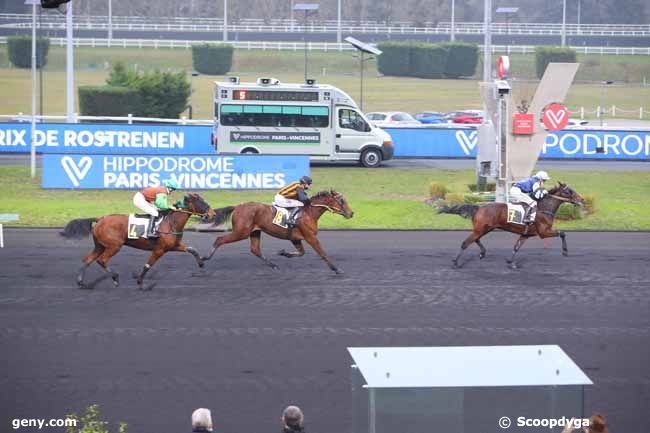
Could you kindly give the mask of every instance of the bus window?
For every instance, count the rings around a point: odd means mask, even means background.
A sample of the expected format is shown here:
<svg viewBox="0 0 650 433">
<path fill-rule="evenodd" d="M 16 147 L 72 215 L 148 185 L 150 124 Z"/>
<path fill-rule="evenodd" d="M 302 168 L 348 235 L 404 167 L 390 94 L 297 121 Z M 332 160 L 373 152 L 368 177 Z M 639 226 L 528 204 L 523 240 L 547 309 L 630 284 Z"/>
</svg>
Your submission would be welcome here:
<svg viewBox="0 0 650 433">
<path fill-rule="evenodd" d="M 339 125 L 341 128 L 352 129 L 361 132 L 365 132 L 370 131 L 370 127 L 360 115 L 356 111 L 349 109 L 340 109 L 339 112 Z"/>
<path fill-rule="evenodd" d="M 220 124 L 226 126 L 244 126 L 267 127 L 302 127 L 325 128 L 329 126 L 329 107 L 317 106 L 256 105 L 251 104 L 245 105 L 221 104 L 221 115 Z"/>
</svg>

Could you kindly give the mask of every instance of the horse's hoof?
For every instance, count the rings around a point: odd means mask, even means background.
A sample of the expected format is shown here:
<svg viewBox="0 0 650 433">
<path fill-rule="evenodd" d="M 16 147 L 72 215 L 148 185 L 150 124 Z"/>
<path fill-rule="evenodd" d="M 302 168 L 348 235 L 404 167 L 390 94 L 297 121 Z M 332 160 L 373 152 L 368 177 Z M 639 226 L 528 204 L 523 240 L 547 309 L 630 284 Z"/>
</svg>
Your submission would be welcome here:
<svg viewBox="0 0 650 433">
<path fill-rule="evenodd" d="M 456 260 L 452 260 L 452 264 L 453 268 L 457 269 L 460 268 L 460 267 L 457 261 Z"/>
<path fill-rule="evenodd" d="M 518 267 L 516 263 L 512 262 L 510 265 L 510 268 L 513 270 L 518 270 Z"/>
<path fill-rule="evenodd" d="M 274 264 L 270 264 L 269 266 L 270 266 L 272 270 L 276 271 L 280 269 L 278 265 Z"/>
<path fill-rule="evenodd" d="M 479 257 L 481 260 L 485 258 L 486 254 L 485 253 L 481 253 L 479 256 Z"/>
<path fill-rule="evenodd" d="M 203 261 L 199 261 L 201 262 L 198 262 L 198 267 L 200 268 L 204 268 L 205 264 Z"/>
<path fill-rule="evenodd" d="M 344 271 L 340 269 L 335 269 L 334 271 L 336 275 L 344 275 Z"/>
<path fill-rule="evenodd" d="M 562 254 L 564 257 L 568 257 L 569 256 L 568 251 L 563 251 Z"/>
<path fill-rule="evenodd" d="M 119 287 L 119 280 L 113 280 L 113 283 L 114 287 Z"/>
</svg>

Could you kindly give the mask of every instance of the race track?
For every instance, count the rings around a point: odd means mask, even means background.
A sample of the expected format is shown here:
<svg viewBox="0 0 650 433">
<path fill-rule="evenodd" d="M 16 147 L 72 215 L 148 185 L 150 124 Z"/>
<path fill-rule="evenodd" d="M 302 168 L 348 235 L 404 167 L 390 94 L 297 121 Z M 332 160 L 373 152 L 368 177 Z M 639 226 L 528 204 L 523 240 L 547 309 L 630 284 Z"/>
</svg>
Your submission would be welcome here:
<svg viewBox="0 0 650 433">
<path fill-rule="evenodd" d="M 149 273 L 158 284 L 151 292 L 137 292 L 131 274 L 141 268 L 147 253 L 126 249 L 111 262 L 123 279 L 119 288 L 102 279 L 93 290 L 76 290 L 73 280 L 79 261 L 90 247 L 90 240 L 62 242 L 54 230 L 5 230 L 5 248 L 0 251 L 0 339 L 2 370 L 0 377 L 0 431 L 10 431 L 11 418 L 57 418 L 97 402 L 108 419 L 127 421 L 131 433 L 176 433 L 189 430 L 190 413 L 195 407 L 211 407 L 217 433 L 277 431 L 281 409 L 288 403 L 298 403 L 306 412 L 308 428 L 317 433 L 343 433 L 351 431 L 350 360 L 346 346 L 559 344 L 595 382 L 586 391 L 586 412 L 600 411 L 608 415 L 612 432 L 647 432 L 647 411 L 650 403 L 650 233 L 568 233 L 569 258 L 560 256 L 559 240 L 551 240 L 547 250 L 539 240 L 530 240 L 520 251 L 520 271 L 508 270 L 504 261 L 515 239 L 512 235 L 496 232 L 487 237 L 488 258 L 479 262 L 477 248 L 469 248 L 464 268 L 456 271 L 449 264 L 466 232 L 322 232 L 322 243 L 331 256 L 347 273 L 340 277 L 333 275 L 310 249 L 305 257 L 291 260 L 272 255 L 277 249 L 290 247 L 289 243 L 262 237 L 262 249 L 282 267 L 274 272 L 249 253 L 247 242 L 223 247 L 200 275 L 190 255 L 169 254 Z M 186 241 L 206 253 L 216 234 L 188 233 Z M 86 275 L 92 280 L 102 275 L 95 264 Z M 493 425 L 478 433 L 498 432 L 496 412 Z"/>
</svg>

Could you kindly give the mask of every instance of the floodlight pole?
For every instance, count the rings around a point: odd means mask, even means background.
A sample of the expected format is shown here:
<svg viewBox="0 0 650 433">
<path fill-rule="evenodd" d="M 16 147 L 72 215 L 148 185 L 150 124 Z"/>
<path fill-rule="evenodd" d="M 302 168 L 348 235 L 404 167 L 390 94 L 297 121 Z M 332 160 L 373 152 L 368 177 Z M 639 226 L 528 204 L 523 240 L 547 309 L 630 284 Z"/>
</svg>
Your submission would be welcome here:
<svg viewBox="0 0 650 433">
<path fill-rule="evenodd" d="M 228 7 L 227 0 L 224 0 L 224 4 L 223 27 L 223 42 L 227 42 L 228 40 L 228 32 L 227 28 L 228 24 Z"/>
<path fill-rule="evenodd" d="M 340 44 L 342 43 L 342 35 L 341 14 L 341 0 L 338 0 L 337 5 L 337 43 Z"/>
<path fill-rule="evenodd" d="M 307 22 L 308 12 L 309 11 L 305 10 L 304 29 L 304 81 L 306 84 L 307 76 L 308 61 L 307 44 Z"/>
<path fill-rule="evenodd" d="M 450 36 L 450 40 L 453 41 L 455 40 L 455 0 L 452 0 L 451 7 L 451 23 Z"/>
<path fill-rule="evenodd" d="M 36 124 L 35 120 L 36 110 L 36 3 L 32 1 L 32 54 L 31 59 L 32 65 L 32 104 L 31 127 L 31 136 L 30 143 L 31 141 L 30 154 L 31 178 L 35 178 L 36 174 L 36 161 L 35 144 L 36 136 L 35 138 Z"/>
<path fill-rule="evenodd" d="M 566 46 L 566 0 L 563 0 L 563 9 L 562 26 L 561 45 L 562 47 Z"/>
<path fill-rule="evenodd" d="M 73 18 L 72 14 L 73 12 L 73 1 L 67 4 L 66 19 L 66 76 L 67 80 L 66 91 L 66 108 L 67 122 L 72 123 L 75 121 L 74 116 L 74 71 L 73 48 L 73 26 L 72 22 Z"/>
<path fill-rule="evenodd" d="M 293 34 L 294 30 L 294 0 L 291 0 L 290 19 L 290 30 Z"/>
<path fill-rule="evenodd" d="M 492 0 L 484 0 L 484 42 L 483 65 L 483 82 L 490 82 L 492 74 L 491 72 L 492 66 L 491 62 L 492 30 Z"/>
<path fill-rule="evenodd" d="M 113 38 L 112 15 L 112 0 L 108 0 L 108 33 L 109 47 L 111 43 Z"/>
<path fill-rule="evenodd" d="M 360 58 L 360 75 L 361 73 L 360 82 L 360 109 L 363 113 L 363 101 L 364 79 L 364 52 L 361 50 L 359 50 Z"/>
</svg>

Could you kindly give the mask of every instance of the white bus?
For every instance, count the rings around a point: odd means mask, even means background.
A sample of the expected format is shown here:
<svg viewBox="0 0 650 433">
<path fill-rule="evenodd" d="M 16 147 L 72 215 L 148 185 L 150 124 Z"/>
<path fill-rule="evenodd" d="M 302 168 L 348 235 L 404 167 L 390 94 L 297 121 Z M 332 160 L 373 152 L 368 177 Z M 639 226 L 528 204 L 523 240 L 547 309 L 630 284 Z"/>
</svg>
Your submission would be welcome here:
<svg viewBox="0 0 650 433">
<path fill-rule="evenodd" d="M 311 160 L 326 161 L 359 161 L 364 167 L 376 167 L 393 156 L 392 138 L 384 131 L 371 125 L 349 95 L 335 87 L 327 85 L 317 85 L 310 79 L 307 84 L 283 84 L 273 78 L 259 78 L 256 83 L 240 83 L 238 77 L 231 77 L 229 82 L 215 82 L 214 93 L 214 120 L 213 143 L 218 154 L 294 154 L 309 155 Z"/>
</svg>

